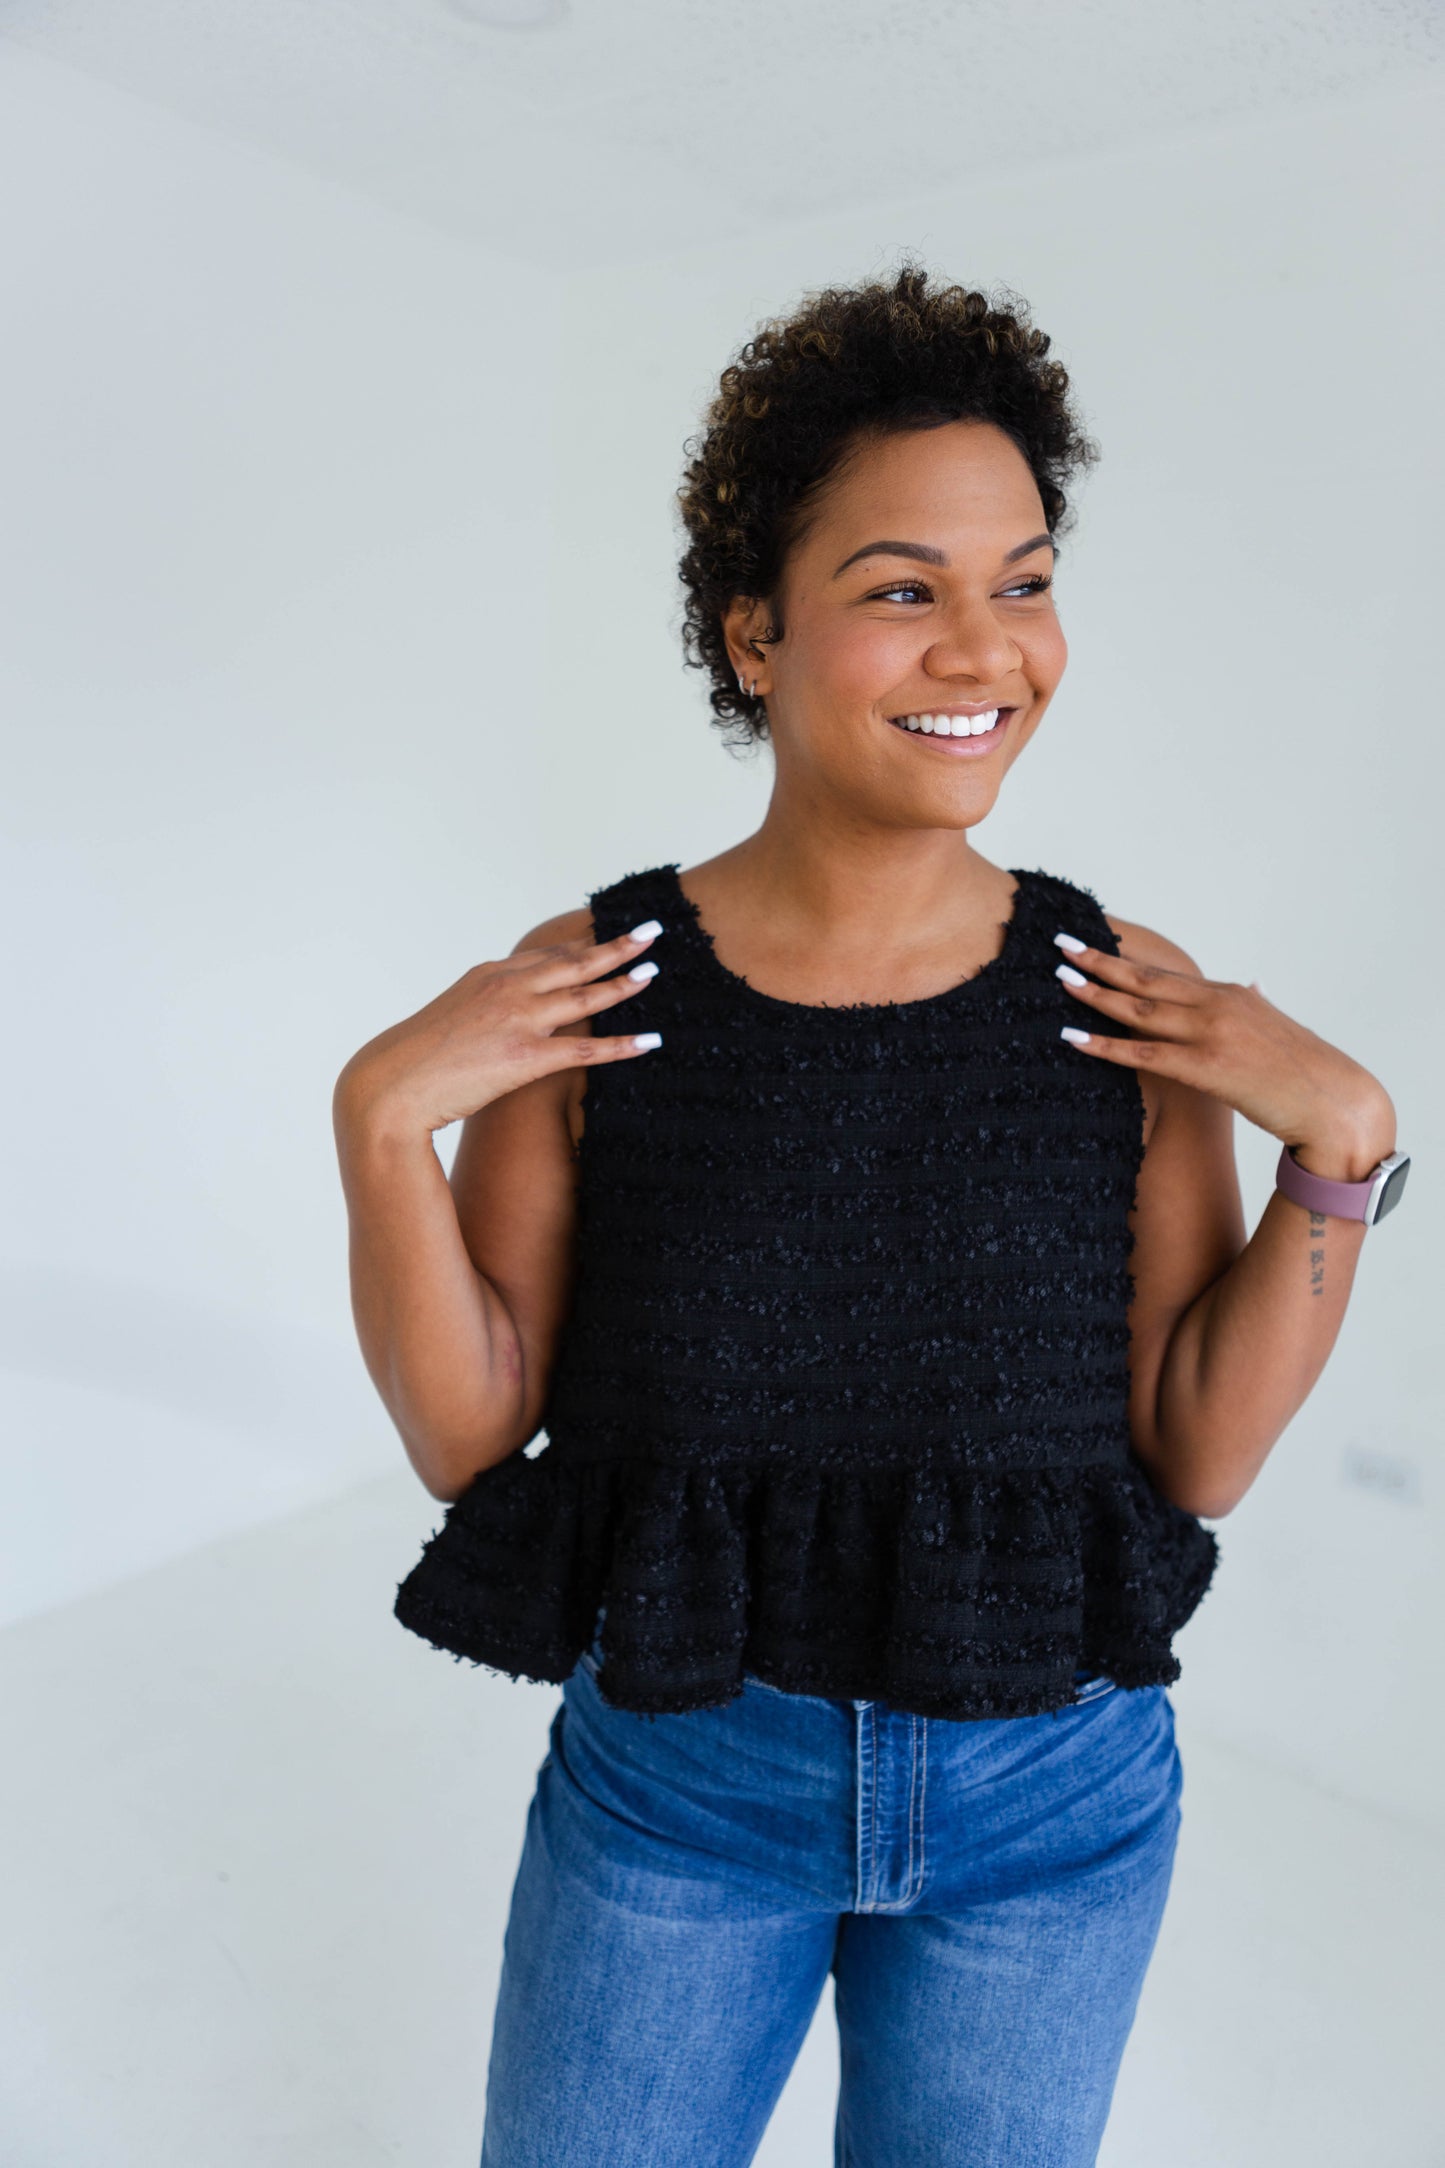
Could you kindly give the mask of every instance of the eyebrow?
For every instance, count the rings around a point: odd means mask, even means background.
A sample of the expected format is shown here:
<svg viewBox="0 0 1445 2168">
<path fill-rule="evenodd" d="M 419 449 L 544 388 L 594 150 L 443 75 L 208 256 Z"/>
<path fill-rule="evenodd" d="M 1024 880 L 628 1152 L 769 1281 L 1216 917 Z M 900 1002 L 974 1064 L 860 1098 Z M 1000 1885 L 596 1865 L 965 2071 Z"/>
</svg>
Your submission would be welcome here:
<svg viewBox="0 0 1445 2168">
<path fill-rule="evenodd" d="M 840 564 L 832 577 L 837 578 L 846 569 L 863 558 L 876 555 L 890 555 L 946 567 L 949 561 L 945 553 L 933 546 L 899 540 L 880 539 L 863 546 Z M 1047 533 L 1041 533 L 1008 551 L 1002 560 L 1004 564 L 1010 564 L 1042 547 L 1056 548 L 1052 536 Z"/>
</svg>

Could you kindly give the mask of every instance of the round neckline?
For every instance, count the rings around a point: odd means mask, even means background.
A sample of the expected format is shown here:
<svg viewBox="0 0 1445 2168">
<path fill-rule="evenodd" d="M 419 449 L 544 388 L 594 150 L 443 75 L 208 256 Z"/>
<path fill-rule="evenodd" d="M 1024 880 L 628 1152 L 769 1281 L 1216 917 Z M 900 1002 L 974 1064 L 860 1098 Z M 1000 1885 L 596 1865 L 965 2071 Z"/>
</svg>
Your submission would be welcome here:
<svg viewBox="0 0 1445 2168">
<path fill-rule="evenodd" d="M 1005 869 L 1015 882 L 1009 915 L 1003 923 L 1003 940 L 998 952 L 975 972 L 935 994 L 903 1001 L 874 1003 L 807 1003 L 769 994 L 720 961 L 713 936 L 702 920 L 699 908 L 682 886 L 678 864 L 662 868 L 682 916 L 685 930 L 694 936 L 696 949 L 706 966 L 720 982 L 758 1005 L 777 1012 L 830 1018 L 893 1017 L 935 1009 L 959 999 L 992 975 L 999 973 L 1011 956 L 1028 897 L 1026 871 L 1011 867 Z"/>
</svg>

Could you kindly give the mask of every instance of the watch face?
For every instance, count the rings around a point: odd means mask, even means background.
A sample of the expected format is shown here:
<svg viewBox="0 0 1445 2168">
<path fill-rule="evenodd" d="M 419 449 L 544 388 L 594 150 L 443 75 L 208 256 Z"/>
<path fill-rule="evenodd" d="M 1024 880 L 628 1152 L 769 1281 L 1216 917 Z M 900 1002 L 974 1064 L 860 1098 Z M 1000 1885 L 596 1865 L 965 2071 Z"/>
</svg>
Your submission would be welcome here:
<svg viewBox="0 0 1445 2168">
<path fill-rule="evenodd" d="M 1374 1215 L 1375 1224 L 1397 1205 L 1403 1193 L 1410 1164 L 1409 1158 L 1404 1158 L 1387 1176 L 1378 1198 Z"/>
</svg>

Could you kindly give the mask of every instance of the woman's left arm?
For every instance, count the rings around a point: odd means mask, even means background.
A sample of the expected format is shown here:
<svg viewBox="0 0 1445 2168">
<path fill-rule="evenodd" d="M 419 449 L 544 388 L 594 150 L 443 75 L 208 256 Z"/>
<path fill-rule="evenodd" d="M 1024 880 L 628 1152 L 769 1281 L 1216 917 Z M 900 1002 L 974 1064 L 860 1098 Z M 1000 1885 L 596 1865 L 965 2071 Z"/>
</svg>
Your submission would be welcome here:
<svg viewBox="0 0 1445 2168">
<path fill-rule="evenodd" d="M 1080 1057 L 1110 1060 L 1140 1072 L 1149 1129 L 1133 1219 L 1130 1418 L 1134 1445 L 1160 1491 L 1185 1510 L 1213 1518 L 1228 1512 L 1246 1492 L 1280 1434 L 1310 1393 L 1339 1334 L 1366 1229 L 1363 1223 L 1314 1213 L 1275 1191 L 1247 1242 L 1233 1153 L 1231 1108 L 1292 1147 L 1301 1167 L 1331 1180 L 1360 1181 L 1395 1147 L 1395 1111 L 1384 1086 L 1357 1062 L 1278 1010 L 1256 988 L 1206 980 L 1187 954 L 1148 929 L 1109 918 L 1123 951 L 1116 957 L 1089 947 L 1060 955 L 1086 982 L 1067 985 L 1078 1003 L 1130 1028 L 1135 1037 L 1090 1033 Z"/>
</svg>

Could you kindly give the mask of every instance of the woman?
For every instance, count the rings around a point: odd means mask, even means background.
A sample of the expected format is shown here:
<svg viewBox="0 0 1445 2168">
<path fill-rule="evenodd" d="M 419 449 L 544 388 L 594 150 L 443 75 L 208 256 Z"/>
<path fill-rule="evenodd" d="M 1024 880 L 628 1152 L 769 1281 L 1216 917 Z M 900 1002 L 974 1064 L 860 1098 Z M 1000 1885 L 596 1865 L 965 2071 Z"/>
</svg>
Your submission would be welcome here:
<svg viewBox="0 0 1445 2168">
<path fill-rule="evenodd" d="M 1071 478 L 1093 458 L 1064 373 L 1017 300 L 937 287 L 911 266 L 890 282 L 822 294 L 758 335 L 723 376 L 683 488 L 688 646 L 721 724 L 772 744 L 777 779 L 760 830 L 702 865 L 632 874 L 530 933 L 354 1056 L 336 1091 L 358 1331 L 371 1373 L 424 1483 L 452 1509 L 398 1596 L 398 1617 L 441 1647 L 562 1688 L 514 1889 L 490 2068 L 485 2167 L 748 2162 L 832 1971 L 842 2048 L 836 2159 L 869 2167 L 1069 2168 L 1093 2160 L 1168 1887 L 1179 1812 L 1170 1641 L 1209 1583 L 1215 1519 L 1235 1505 L 1319 1374 L 1340 1326 L 1370 1204 L 1399 1195 L 1392 1102 L 1370 1073 L 1244 986 L 1211 982 L 1171 940 L 1104 912 L 1084 886 L 987 861 L 970 839 L 1042 722 L 1067 658 L 1050 582 Z M 1282 1185 L 1247 1242 L 1232 1157 L 1232 1109 L 1282 1139 Z M 466 1121 L 449 1184 L 431 1133 Z"/>
</svg>

